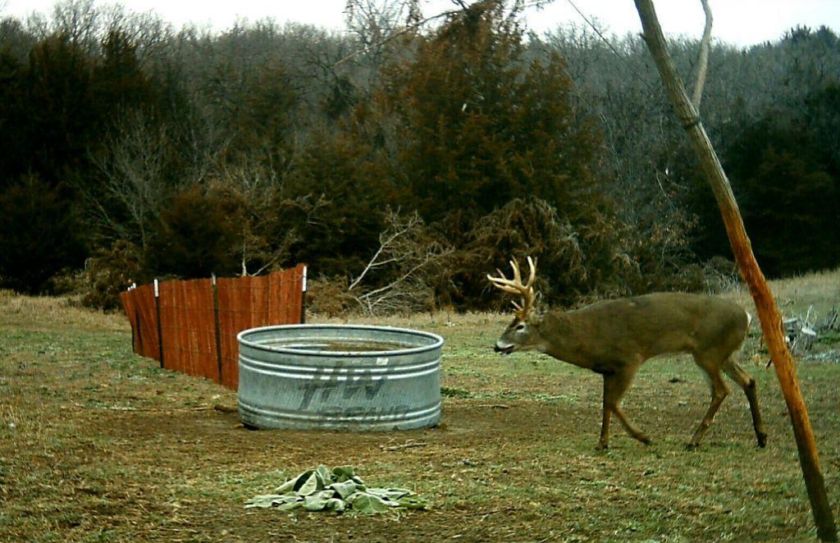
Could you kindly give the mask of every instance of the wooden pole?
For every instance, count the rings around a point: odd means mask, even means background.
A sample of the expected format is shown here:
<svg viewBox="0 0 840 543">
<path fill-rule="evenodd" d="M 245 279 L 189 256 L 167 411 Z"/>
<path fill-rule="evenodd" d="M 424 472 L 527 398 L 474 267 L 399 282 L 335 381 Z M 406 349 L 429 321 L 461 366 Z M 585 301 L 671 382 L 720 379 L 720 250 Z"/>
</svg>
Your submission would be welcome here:
<svg viewBox="0 0 840 543">
<path fill-rule="evenodd" d="M 763 333 L 789 413 L 797 445 L 800 462 L 820 541 L 838 542 L 836 528 L 820 468 L 817 448 L 806 405 L 801 394 L 794 361 L 785 341 L 780 313 L 764 276 L 757 263 L 729 182 L 695 109 L 687 95 L 684 86 L 668 53 L 652 0 L 634 0 L 643 26 L 644 38 L 653 57 L 670 100 L 680 121 L 685 129 L 717 201 L 737 264 L 755 302 Z"/>
<path fill-rule="evenodd" d="M 217 279 L 214 272 L 211 276 L 211 284 L 213 304 L 214 332 L 214 347 L 216 352 L 217 372 L 217 383 L 224 385 L 225 383 L 224 379 L 225 375 L 222 353 L 221 326 L 220 319 L 220 310 L 218 288 Z"/>
<path fill-rule="evenodd" d="M 154 279 L 154 296 L 156 316 L 156 322 L 158 337 L 159 356 L 160 368 L 165 368 L 162 331 L 161 313 L 160 294 L 160 285 L 158 279 Z"/>
</svg>

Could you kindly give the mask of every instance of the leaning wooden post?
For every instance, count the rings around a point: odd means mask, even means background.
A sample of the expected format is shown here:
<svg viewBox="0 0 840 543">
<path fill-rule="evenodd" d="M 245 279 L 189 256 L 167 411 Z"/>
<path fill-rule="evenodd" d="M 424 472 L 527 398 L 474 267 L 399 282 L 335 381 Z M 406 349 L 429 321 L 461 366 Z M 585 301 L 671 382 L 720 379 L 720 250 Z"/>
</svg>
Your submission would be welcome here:
<svg viewBox="0 0 840 543">
<path fill-rule="evenodd" d="M 755 302 L 763 333 L 787 406 L 796 439 L 801 467 L 810 501 L 819 540 L 838 542 L 834 520 L 820 469 L 818 453 L 806 406 L 802 397 L 793 359 L 784 338 L 781 317 L 774 298 L 757 263 L 729 182 L 695 109 L 687 96 L 684 86 L 667 51 L 665 39 L 658 21 L 652 0 L 634 0 L 643 26 L 644 38 L 656 64 L 669 98 L 681 123 L 685 129 L 717 201 L 737 264 Z"/>
</svg>

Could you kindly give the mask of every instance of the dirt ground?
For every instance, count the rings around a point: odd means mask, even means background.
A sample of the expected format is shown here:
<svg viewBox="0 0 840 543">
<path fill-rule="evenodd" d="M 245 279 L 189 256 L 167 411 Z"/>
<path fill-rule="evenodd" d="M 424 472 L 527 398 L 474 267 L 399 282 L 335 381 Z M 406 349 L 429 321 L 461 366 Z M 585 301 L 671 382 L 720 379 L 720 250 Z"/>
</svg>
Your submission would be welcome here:
<svg viewBox="0 0 840 543">
<path fill-rule="evenodd" d="M 348 435 L 330 432 L 247 431 L 239 427 L 237 414 L 203 411 L 184 413 L 149 413 L 144 415 L 108 417 L 90 429 L 109 434 L 117 443 L 144 443 L 145 455 L 118 446 L 109 450 L 89 450 L 89 462 L 102 455 L 102 462 L 130 462 L 131 468 L 145 474 L 143 483 L 134 488 L 106 485 L 100 492 L 119 522 L 136 523 L 137 535 L 148 541 L 206 540 L 229 541 L 265 541 L 275 538 L 294 541 L 436 541 L 447 539 L 478 541 L 550 540 L 555 537 L 559 522 L 548 522 L 552 504 L 535 508 L 534 501 L 519 503 L 522 497 L 504 495 L 505 479 L 516 479 L 524 469 L 536 469 L 554 485 L 563 485 L 565 469 L 560 466 L 522 466 L 523 452 L 551 430 L 548 421 L 554 419 L 551 408 L 515 405 L 504 409 L 473 406 L 460 403 L 447 407 L 444 426 L 433 430 L 405 432 L 398 436 L 379 434 Z M 375 517 L 339 516 L 323 513 L 283 514 L 273 511 L 246 511 L 241 508 L 246 494 L 239 493 L 220 500 L 214 491 L 208 496 L 194 488 L 161 503 L 159 493 L 149 497 L 149 486 L 166 486 L 173 478 L 188 486 L 191 479 L 247 480 L 256 474 L 281 468 L 289 475 L 320 463 L 354 465 L 370 484 L 407 484 L 426 497 L 429 487 L 437 489 L 434 499 L 446 502 L 445 507 L 432 506 L 430 510 Z M 470 495 L 458 496 L 466 487 L 470 493 L 484 494 L 478 507 L 470 505 Z M 279 476 L 251 493 L 268 492 L 284 478 Z M 75 491 L 94 493 L 96 489 L 80 488 Z M 163 523 L 151 519 L 175 516 Z"/>
</svg>

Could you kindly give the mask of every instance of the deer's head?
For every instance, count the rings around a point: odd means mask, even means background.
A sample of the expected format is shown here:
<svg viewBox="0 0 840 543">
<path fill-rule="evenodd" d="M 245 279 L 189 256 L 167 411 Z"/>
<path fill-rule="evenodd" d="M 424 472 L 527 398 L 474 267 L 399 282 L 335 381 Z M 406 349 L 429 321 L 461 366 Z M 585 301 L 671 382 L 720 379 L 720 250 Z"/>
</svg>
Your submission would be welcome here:
<svg viewBox="0 0 840 543">
<path fill-rule="evenodd" d="M 513 277 L 509 279 L 498 269 L 498 276 L 487 275 L 488 280 L 496 287 L 505 292 L 520 295 L 521 302 L 512 301 L 515 311 L 515 316 L 513 321 L 505 330 L 496 343 L 494 350 L 502 354 L 509 354 L 517 350 L 526 350 L 539 348 L 542 342 L 539 332 L 539 319 L 534 312 L 535 294 L 533 286 L 536 273 L 536 266 L 530 255 L 527 259 L 530 271 L 528 281 L 523 284 L 518 263 L 514 260 L 510 261 L 513 272 Z"/>
</svg>

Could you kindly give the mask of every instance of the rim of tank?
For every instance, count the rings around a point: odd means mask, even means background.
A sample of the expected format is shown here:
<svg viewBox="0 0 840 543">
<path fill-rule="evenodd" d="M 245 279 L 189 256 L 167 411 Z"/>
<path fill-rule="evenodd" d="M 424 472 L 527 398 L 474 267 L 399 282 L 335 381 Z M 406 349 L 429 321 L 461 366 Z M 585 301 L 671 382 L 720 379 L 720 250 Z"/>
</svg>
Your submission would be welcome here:
<svg viewBox="0 0 840 543">
<path fill-rule="evenodd" d="M 407 355 L 419 353 L 441 348 L 444 342 L 444 338 L 436 333 L 398 327 L 371 325 L 342 325 L 320 324 L 294 324 L 292 325 L 275 325 L 246 329 L 237 334 L 237 339 L 240 344 L 251 348 L 273 353 L 331 357 L 348 357 L 394 355 Z M 249 340 L 246 336 L 277 330 L 306 330 L 309 329 L 382 331 L 392 333 L 398 333 L 433 340 L 430 344 L 413 347 L 392 349 L 376 351 L 328 351 L 268 345 Z"/>
</svg>

